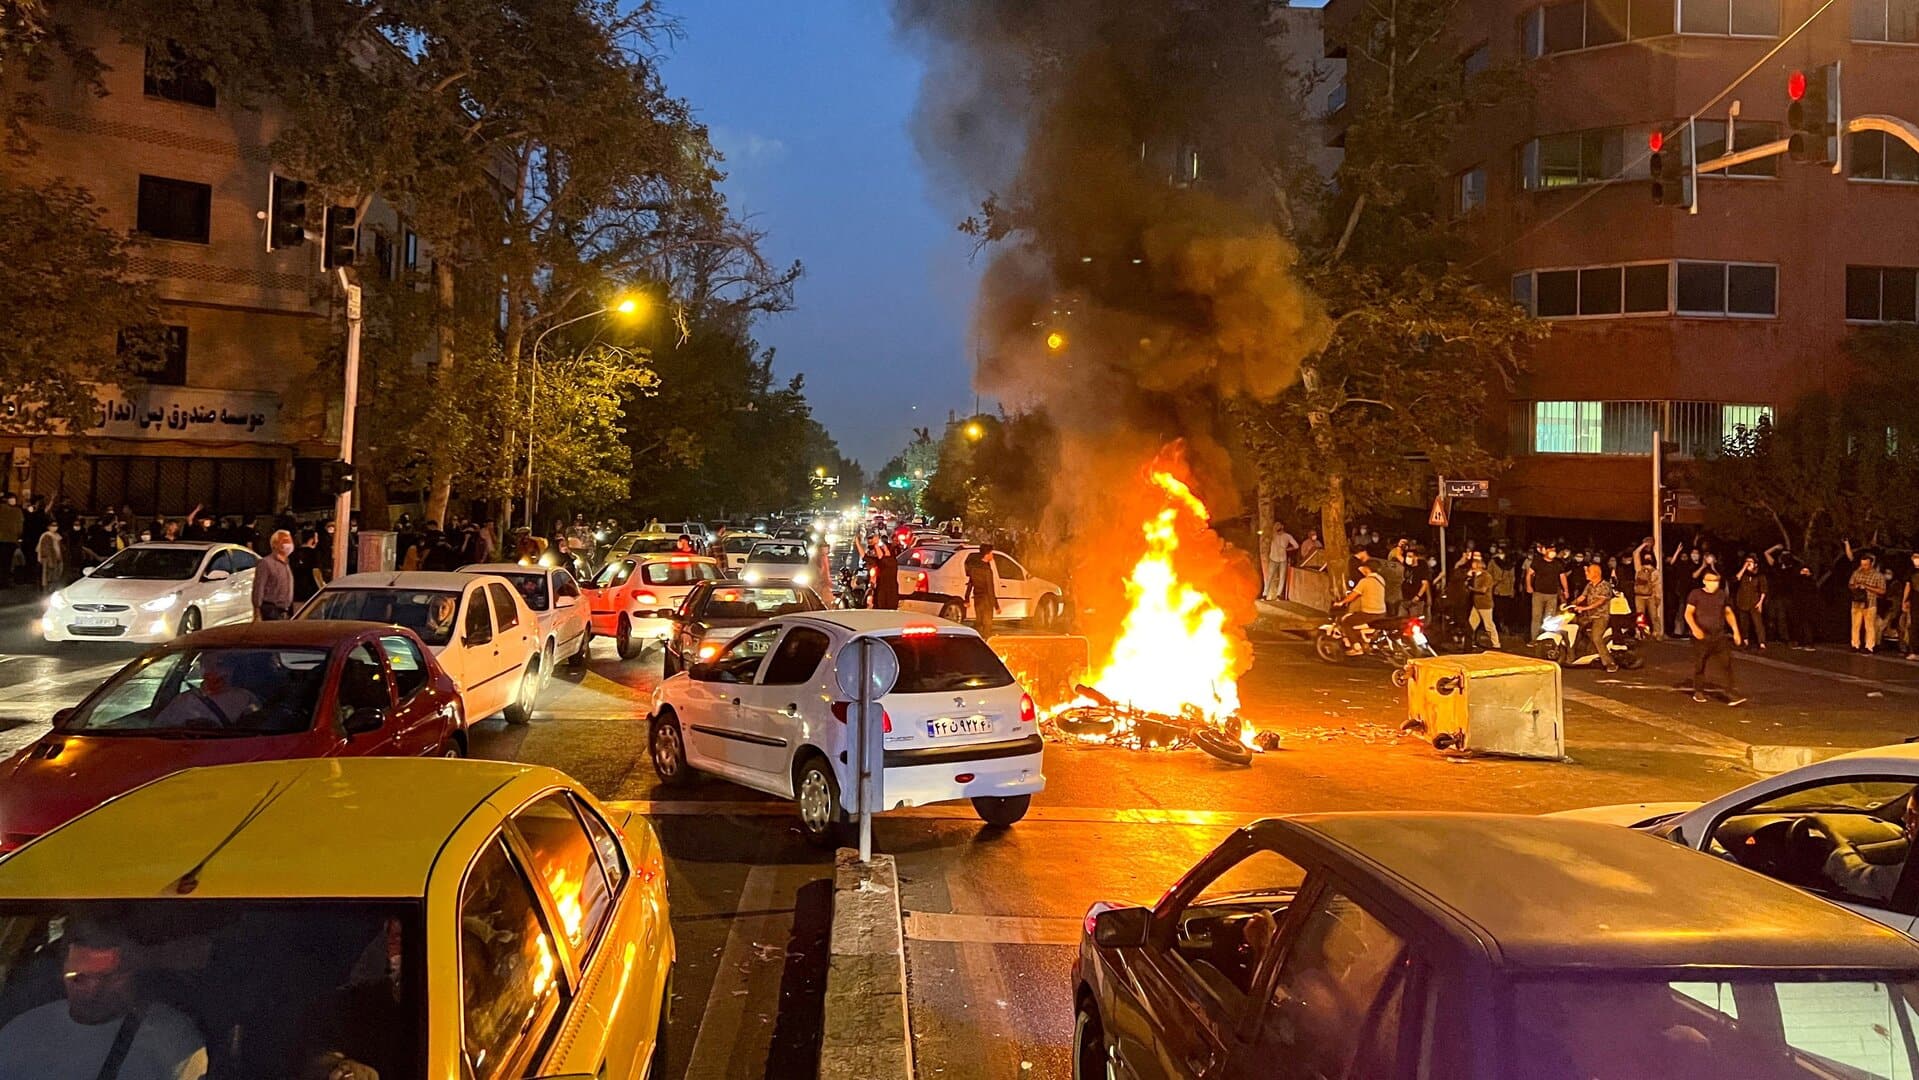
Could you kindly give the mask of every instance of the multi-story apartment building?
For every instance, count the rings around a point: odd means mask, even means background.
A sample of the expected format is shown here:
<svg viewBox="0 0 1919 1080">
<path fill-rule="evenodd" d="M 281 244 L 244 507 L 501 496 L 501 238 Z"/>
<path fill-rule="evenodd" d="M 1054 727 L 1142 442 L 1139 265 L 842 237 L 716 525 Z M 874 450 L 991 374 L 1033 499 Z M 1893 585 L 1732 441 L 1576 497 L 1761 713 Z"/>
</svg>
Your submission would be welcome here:
<svg viewBox="0 0 1919 1080">
<path fill-rule="evenodd" d="M 1784 137 L 1790 74 L 1840 62 L 1842 112 L 1919 119 L 1919 5 L 1905 0 L 1728 0 L 1468 0 L 1455 35 L 1467 73 L 1496 64 L 1519 64 L 1532 88 L 1526 99 L 1470 117 L 1452 144 L 1453 202 L 1473 242 L 1472 271 L 1553 326 L 1509 401 L 1501 434 L 1515 462 L 1493 484 L 1496 511 L 1547 525 L 1554 519 L 1647 520 L 1653 504 L 1649 463 L 1654 430 L 1679 447 L 1676 458 L 1716 451 L 1726 435 L 1813 390 L 1834 388 L 1846 378 L 1844 339 L 1857 324 L 1919 319 L 1919 153 L 1896 137 L 1870 131 L 1844 137 L 1840 171 L 1770 156 L 1696 182 L 1697 213 L 1655 204 L 1648 168 L 1652 132 L 1662 132 L 1666 148 L 1705 161 Z M 1359 0 L 1332 0 L 1327 17 L 1336 28 Z M 1698 116 L 1689 141 L 1684 122 Z"/>
<path fill-rule="evenodd" d="M 0 432 L 0 457 L 8 490 L 67 499 L 84 511 L 131 506 L 137 514 L 182 514 L 198 504 L 210 513 L 251 515 L 327 502 L 317 487 L 319 464 L 337 457 L 342 395 L 340 365 L 323 361 L 338 289 L 321 271 L 319 243 L 267 251 L 265 212 L 274 168 L 270 148 L 279 124 L 272 109 L 239 105 L 213 85 L 150 65 L 147 51 L 96 25 L 88 35 L 103 66 L 101 94 L 63 70 L 31 87 L 45 103 L 29 119 L 30 155 L 0 157 L 0 170 L 24 183 L 60 178 L 87 188 L 104 210 L 106 224 L 137 239 L 132 268 L 155 282 L 167 328 L 165 364 L 142 382 L 101 390 L 97 424 L 83 432 L 50 435 Z M 394 274 L 421 263 L 421 243 L 390 208 L 376 202 L 361 231 L 361 272 Z"/>
</svg>

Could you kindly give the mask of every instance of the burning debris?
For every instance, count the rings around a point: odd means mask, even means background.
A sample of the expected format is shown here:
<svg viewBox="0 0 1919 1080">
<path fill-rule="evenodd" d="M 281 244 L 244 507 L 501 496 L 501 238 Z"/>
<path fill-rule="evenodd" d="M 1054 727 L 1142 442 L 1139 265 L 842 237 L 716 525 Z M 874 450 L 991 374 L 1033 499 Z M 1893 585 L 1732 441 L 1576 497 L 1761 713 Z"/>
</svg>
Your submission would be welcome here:
<svg viewBox="0 0 1919 1080">
<path fill-rule="evenodd" d="M 1176 716 L 1121 704 L 1092 687 L 1080 685 L 1078 699 L 1041 722 L 1041 732 L 1057 741 L 1092 743 L 1145 751 L 1181 749 L 1193 745 L 1230 764 L 1250 765 L 1255 753 L 1278 749 L 1277 733 L 1259 732 L 1235 714 L 1219 718 L 1208 717 L 1197 705 L 1183 705 Z"/>
</svg>

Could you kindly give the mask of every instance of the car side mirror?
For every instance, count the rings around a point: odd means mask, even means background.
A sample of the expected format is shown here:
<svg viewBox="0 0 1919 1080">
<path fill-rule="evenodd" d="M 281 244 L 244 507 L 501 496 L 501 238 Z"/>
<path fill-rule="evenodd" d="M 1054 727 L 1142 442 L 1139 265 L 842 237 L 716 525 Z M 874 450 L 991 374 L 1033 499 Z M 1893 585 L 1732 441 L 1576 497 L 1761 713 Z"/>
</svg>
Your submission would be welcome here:
<svg viewBox="0 0 1919 1080">
<path fill-rule="evenodd" d="M 226 580 L 231 577 L 230 571 L 225 570 L 216 569 L 208 571 L 202 579 L 209 582 Z"/>
<path fill-rule="evenodd" d="M 382 707 L 356 707 L 345 719 L 343 725 L 345 731 L 349 736 L 376 731 L 384 725 L 386 718 L 386 712 Z"/>
<path fill-rule="evenodd" d="M 1100 912 L 1095 918 L 1094 939 L 1098 946 L 1110 948 L 1140 947 L 1148 943 L 1151 926 L 1151 910 L 1135 906 L 1115 908 Z"/>
<path fill-rule="evenodd" d="M 51 726 L 55 729 L 59 728 L 72 716 L 75 711 L 74 707 L 67 707 L 58 710 L 54 713 L 51 719 Z"/>
<path fill-rule="evenodd" d="M 695 662 L 686 669 L 690 678 L 697 681 L 717 681 L 717 668 L 710 662 Z"/>
<path fill-rule="evenodd" d="M 93 575 L 97 567 L 95 566 L 86 566 L 81 571 L 82 576 L 89 576 Z"/>
</svg>

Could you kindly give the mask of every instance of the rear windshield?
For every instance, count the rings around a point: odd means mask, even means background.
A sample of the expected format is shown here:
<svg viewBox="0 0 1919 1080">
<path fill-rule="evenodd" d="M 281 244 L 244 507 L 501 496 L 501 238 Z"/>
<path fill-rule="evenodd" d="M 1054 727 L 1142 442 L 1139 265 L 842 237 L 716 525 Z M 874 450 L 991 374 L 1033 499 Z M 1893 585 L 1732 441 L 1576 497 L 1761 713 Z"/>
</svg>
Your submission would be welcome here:
<svg viewBox="0 0 1919 1080">
<path fill-rule="evenodd" d="M 733 620 L 752 620 L 805 611 L 821 610 L 824 606 L 810 589 L 783 587 L 728 587 L 713 588 L 696 614 L 699 618 L 710 621 Z"/>
<path fill-rule="evenodd" d="M 182 648 L 125 668 L 99 695 L 68 716 L 59 729 L 76 734 L 203 738 L 290 734 L 310 730 L 326 674 L 328 653 L 320 649 L 253 647 Z"/>
<path fill-rule="evenodd" d="M 938 569 L 953 557 L 955 550 L 948 548 L 920 547 L 910 551 L 900 562 L 905 566 L 933 569 Z"/>
<path fill-rule="evenodd" d="M 367 621 L 399 625 L 414 630 L 429 646 L 438 647 L 449 644 L 455 624 L 461 594 L 444 590 L 327 588 L 315 596 L 299 614 L 301 619 Z"/>
<path fill-rule="evenodd" d="M 642 567 L 642 581 L 651 585 L 688 585 L 715 578 L 717 574 L 710 564 L 686 562 L 651 562 Z"/>
<path fill-rule="evenodd" d="M 937 693 L 1002 687 L 1014 684 L 1014 678 L 997 656 L 983 640 L 973 634 L 912 634 L 883 638 L 899 658 L 901 674 L 892 692 L 900 694 Z"/>
<path fill-rule="evenodd" d="M 809 560 L 807 545 L 800 543 L 777 543 L 761 542 L 750 549 L 747 561 L 757 563 L 790 564 L 806 564 Z"/>
<path fill-rule="evenodd" d="M 1638 976 L 1521 980 L 1512 987 L 1507 1076 L 1531 1080 L 1781 1080 L 1810 1077 L 1909 1078 L 1918 1074 L 1919 984 L 1907 973 L 1882 981 L 1794 981 L 1747 975 L 1715 980 L 1709 971 L 1689 979 L 1656 972 Z"/>
</svg>

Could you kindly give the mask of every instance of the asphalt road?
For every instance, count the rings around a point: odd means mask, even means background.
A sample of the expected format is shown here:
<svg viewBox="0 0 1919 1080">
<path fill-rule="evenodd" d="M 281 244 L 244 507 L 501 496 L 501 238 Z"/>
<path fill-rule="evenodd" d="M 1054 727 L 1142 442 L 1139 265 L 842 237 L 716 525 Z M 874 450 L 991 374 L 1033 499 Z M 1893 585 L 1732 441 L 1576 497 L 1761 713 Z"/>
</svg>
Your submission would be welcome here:
<svg viewBox="0 0 1919 1080">
<path fill-rule="evenodd" d="M 1608 802 L 1704 798 L 1750 780 L 1743 748 L 1754 744 L 1869 745 L 1912 735 L 1919 666 L 1835 651 L 1740 657 L 1738 671 L 1746 706 L 1698 705 L 1676 689 L 1691 669 L 1683 647 L 1658 647 L 1646 669 L 1617 676 L 1581 670 L 1566 674 L 1569 763 L 1451 758 L 1397 732 L 1406 706 L 1381 667 L 1323 665 L 1302 642 L 1262 642 L 1242 687 L 1246 716 L 1282 735 L 1281 749 L 1235 769 L 1192 751 L 1142 753 L 1107 747 L 1048 746 L 1048 788 L 1025 821 L 1008 830 L 987 830 L 963 804 L 897 812 L 878 820 L 875 846 L 898 857 L 907 925 L 912 1016 L 921 1076 L 1064 1077 L 1071 1022 L 1068 971 L 1080 917 L 1096 898 L 1151 900 L 1235 825 L 1269 813 L 1363 808 L 1538 812 Z M 473 731 L 475 755 L 549 764 L 576 776 L 603 799 L 634 802 L 651 816 L 667 848 L 674 924 L 680 952 L 673 1010 L 673 1075 L 699 1078 L 807 1076 L 816 1050 L 830 908 L 830 857 L 799 839 L 791 808 L 717 780 L 661 791 L 644 757 L 643 701 L 658 675 L 657 655 L 621 663 L 602 642 L 584 672 L 563 671 L 547 688 L 531 725 L 484 721 Z M 19 608 L 0 610 L 0 749 L 35 739 L 55 709 L 71 704 L 139 650 L 95 645 L 50 649 L 29 639 Z"/>
</svg>

